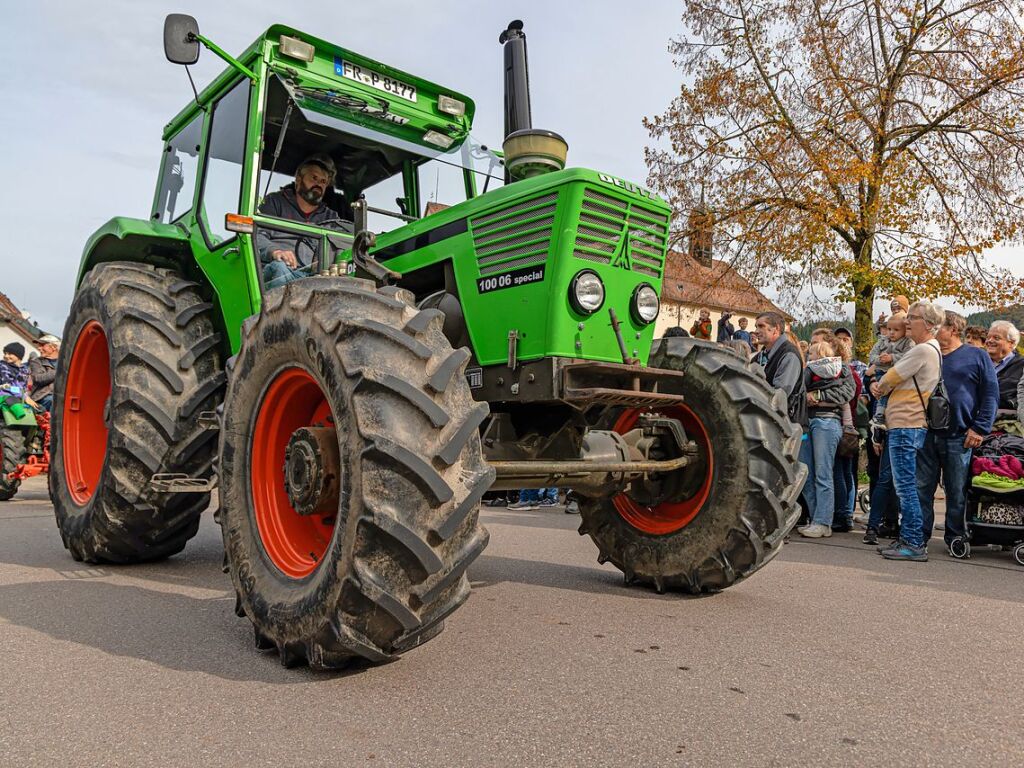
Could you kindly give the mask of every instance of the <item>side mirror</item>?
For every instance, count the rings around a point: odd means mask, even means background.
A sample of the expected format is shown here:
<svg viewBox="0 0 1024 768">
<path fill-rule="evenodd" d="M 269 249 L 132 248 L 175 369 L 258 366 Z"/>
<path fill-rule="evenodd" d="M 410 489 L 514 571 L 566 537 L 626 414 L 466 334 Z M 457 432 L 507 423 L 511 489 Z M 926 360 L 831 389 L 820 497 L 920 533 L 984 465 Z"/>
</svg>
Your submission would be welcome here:
<svg viewBox="0 0 1024 768">
<path fill-rule="evenodd" d="M 172 63 L 184 65 L 196 64 L 199 56 L 200 46 L 198 39 L 199 30 L 197 21 L 194 17 L 183 14 L 168 14 L 165 20 L 163 37 L 165 56 Z"/>
</svg>

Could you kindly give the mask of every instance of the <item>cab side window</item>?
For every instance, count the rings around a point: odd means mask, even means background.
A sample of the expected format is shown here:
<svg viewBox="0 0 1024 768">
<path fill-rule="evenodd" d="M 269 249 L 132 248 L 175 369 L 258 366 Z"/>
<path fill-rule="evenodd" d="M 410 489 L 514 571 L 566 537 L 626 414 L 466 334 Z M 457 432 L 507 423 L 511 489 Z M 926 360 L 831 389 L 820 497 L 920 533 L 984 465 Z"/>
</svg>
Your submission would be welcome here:
<svg viewBox="0 0 1024 768">
<path fill-rule="evenodd" d="M 203 119 L 204 114 L 200 111 L 181 131 L 168 142 L 165 148 L 164 158 L 155 208 L 152 218 L 163 223 L 171 223 L 187 215 L 192 209 L 199 159 Z"/>
<path fill-rule="evenodd" d="M 203 218 L 203 233 L 210 248 L 235 236 L 225 228 L 225 214 L 239 211 L 250 90 L 248 80 L 244 79 L 218 101 L 213 111 L 206 165 L 202 200 Z"/>
</svg>

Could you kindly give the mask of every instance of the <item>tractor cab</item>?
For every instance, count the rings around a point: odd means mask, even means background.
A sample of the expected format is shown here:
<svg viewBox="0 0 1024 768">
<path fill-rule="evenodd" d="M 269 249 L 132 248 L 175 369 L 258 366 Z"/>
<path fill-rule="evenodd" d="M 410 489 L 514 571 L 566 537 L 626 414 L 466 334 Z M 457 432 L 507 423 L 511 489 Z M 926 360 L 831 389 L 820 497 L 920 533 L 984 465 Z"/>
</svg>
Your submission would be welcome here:
<svg viewBox="0 0 1024 768">
<path fill-rule="evenodd" d="M 268 254 L 260 252 L 259 242 L 294 242 L 302 255 L 300 270 L 311 275 L 321 272 L 352 248 L 355 222 L 352 203 L 362 200 L 367 217 L 361 226 L 378 235 L 501 186 L 505 179 L 502 158 L 470 134 L 474 105 L 468 97 L 284 26 L 274 26 L 236 60 L 220 52 L 231 66 L 166 126 L 164 158 L 152 215 L 157 222 L 179 225 L 202 240 L 194 250 L 238 254 L 252 271 L 248 299 L 237 311 L 246 315 L 259 306 L 259 295 L 269 287 L 263 278 Z M 338 170 L 321 203 L 333 214 L 318 223 L 270 216 L 262 208 L 267 196 L 294 186 L 297 169 L 305 158 L 317 154 L 329 156 Z M 238 298 L 221 294 L 221 302 L 229 307 Z M 214 271 L 223 266 L 211 259 L 206 267 Z"/>
</svg>

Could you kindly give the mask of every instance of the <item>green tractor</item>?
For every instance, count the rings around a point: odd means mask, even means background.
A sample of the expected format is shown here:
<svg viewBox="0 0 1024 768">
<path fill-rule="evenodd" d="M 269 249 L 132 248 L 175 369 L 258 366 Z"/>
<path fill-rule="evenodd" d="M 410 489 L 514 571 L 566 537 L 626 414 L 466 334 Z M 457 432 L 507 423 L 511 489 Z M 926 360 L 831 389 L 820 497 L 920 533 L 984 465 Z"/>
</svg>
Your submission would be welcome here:
<svg viewBox="0 0 1024 768">
<path fill-rule="evenodd" d="M 571 488 L 580 499 L 581 529 L 630 582 L 694 594 L 724 589 L 756 571 L 777 554 L 798 513 L 796 499 L 806 472 L 796 459 L 801 433 L 786 417 L 785 400 L 744 360 L 713 344 L 674 337 L 652 345 L 670 228 L 670 207 L 648 190 L 604 173 L 565 166 L 566 144 L 556 133 L 531 128 L 523 25 L 515 21 L 503 32 L 506 136 L 499 154 L 470 134 L 475 105 L 468 97 L 296 30 L 274 25 L 236 60 L 203 36 L 191 16 L 171 15 L 164 26 L 165 53 L 173 63 L 192 64 L 203 45 L 227 62 L 227 68 L 167 125 L 150 219 L 114 218 L 88 239 L 64 336 L 54 400 L 50 487 L 63 544 L 77 561 L 134 563 L 177 554 L 195 533 L 213 490 L 238 614 L 253 622 L 257 648 L 277 651 L 283 664 L 337 669 L 356 659 L 387 661 L 433 637 L 470 592 L 466 569 L 488 544 L 477 509 L 488 489 Z M 280 217 L 266 203 L 281 188 L 318 204 L 317 216 Z"/>
</svg>

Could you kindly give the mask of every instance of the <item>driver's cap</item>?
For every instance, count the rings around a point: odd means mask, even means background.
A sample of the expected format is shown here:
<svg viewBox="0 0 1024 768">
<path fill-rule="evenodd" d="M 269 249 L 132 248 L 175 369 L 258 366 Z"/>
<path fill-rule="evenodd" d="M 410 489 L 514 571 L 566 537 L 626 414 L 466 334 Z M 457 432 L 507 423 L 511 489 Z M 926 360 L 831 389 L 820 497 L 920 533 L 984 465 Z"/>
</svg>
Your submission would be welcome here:
<svg viewBox="0 0 1024 768">
<path fill-rule="evenodd" d="M 336 167 L 331 157 L 324 153 L 314 153 L 303 160 L 297 168 L 297 172 L 310 165 L 316 165 L 330 174 L 332 182 L 336 175 Z"/>
</svg>

